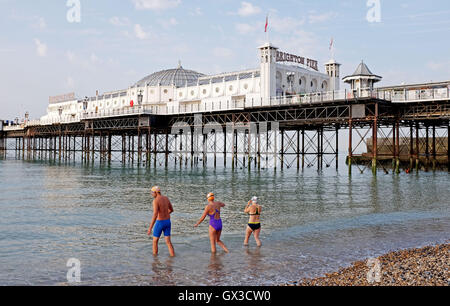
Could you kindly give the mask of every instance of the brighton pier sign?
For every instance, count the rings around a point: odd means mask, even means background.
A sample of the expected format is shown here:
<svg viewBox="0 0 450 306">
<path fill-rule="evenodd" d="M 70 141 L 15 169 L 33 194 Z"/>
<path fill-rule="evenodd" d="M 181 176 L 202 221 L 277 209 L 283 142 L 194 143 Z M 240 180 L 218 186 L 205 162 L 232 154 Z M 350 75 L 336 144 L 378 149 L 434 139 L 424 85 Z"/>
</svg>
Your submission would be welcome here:
<svg viewBox="0 0 450 306">
<path fill-rule="evenodd" d="M 318 71 L 318 61 L 311 59 L 286 53 L 285 52 L 277 51 L 276 61 L 279 62 L 291 62 L 300 64 L 305 65 L 316 71 Z"/>
</svg>

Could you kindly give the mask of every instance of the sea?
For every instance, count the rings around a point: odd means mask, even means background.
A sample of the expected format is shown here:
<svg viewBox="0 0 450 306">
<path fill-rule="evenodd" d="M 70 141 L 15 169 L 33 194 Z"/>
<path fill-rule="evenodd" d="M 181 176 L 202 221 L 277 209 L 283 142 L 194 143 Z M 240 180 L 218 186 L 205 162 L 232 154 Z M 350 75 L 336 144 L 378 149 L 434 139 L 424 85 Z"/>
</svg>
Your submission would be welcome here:
<svg viewBox="0 0 450 306">
<path fill-rule="evenodd" d="M 249 169 L 245 168 L 188 166 L 150 167 L 135 164 L 109 163 L 88 163 L 50 159 L 25 159 L 12 155 L 0 157 L 0 285 L 73 285 L 73 267 L 78 269 L 78 284 L 85 285 L 213 286 L 247 286 L 280 285 L 322 275 L 350 265 L 355 261 L 376 257 L 391 251 L 448 242 L 450 237 L 450 175 L 447 171 L 401 173 L 361 171 L 355 166 L 350 176 L 344 160 L 339 167 L 294 169 Z M 169 197 L 175 210 L 172 216 L 172 240 L 177 256 L 170 258 L 164 239 L 160 240 L 158 256 L 152 256 L 152 239 L 146 234 L 152 215 L 152 200 L 149 189 L 155 185 L 161 186 L 162 194 Z M 221 213 L 223 224 L 222 240 L 231 252 L 226 254 L 219 247 L 217 254 L 210 254 L 207 219 L 197 228 L 193 228 L 206 204 L 206 194 L 214 191 L 217 200 L 226 204 Z M 254 196 L 258 196 L 262 209 L 261 247 L 257 247 L 252 237 L 249 246 L 242 245 L 249 216 L 244 213 L 245 204 Z"/>
</svg>

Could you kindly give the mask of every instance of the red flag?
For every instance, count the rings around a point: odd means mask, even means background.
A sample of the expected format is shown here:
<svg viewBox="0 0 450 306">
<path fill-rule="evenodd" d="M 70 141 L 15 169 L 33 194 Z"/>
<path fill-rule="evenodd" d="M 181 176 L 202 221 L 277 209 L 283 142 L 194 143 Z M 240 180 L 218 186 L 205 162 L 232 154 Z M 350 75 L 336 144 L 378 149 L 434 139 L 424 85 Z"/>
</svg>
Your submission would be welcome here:
<svg viewBox="0 0 450 306">
<path fill-rule="evenodd" d="M 130 106 L 133 107 L 134 105 L 134 101 L 132 99 L 130 102 Z"/>
<path fill-rule="evenodd" d="M 268 26 L 268 14 L 266 17 L 265 31 L 266 32 L 267 32 Z"/>
<path fill-rule="evenodd" d="M 331 51 L 334 41 L 334 40 L 335 39 L 331 38 L 330 46 L 329 48 Z"/>
</svg>

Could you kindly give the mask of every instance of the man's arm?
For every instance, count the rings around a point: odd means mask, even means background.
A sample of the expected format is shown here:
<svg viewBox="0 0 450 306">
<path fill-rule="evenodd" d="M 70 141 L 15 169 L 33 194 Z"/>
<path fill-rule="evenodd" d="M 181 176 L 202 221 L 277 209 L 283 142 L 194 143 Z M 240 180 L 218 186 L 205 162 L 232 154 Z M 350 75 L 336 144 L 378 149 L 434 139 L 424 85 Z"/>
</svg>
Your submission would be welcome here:
<svg viewBox="0 0 450 306">
<path fill-rule="evenodd" d="M 153 227 L 155 223 L 158 216 L 158 205 L 155 198 L 155 200 L 153 200 L 153 215 L 151 223 L 147 233 L 147 235 L 150 235 Z"/>
</svg>

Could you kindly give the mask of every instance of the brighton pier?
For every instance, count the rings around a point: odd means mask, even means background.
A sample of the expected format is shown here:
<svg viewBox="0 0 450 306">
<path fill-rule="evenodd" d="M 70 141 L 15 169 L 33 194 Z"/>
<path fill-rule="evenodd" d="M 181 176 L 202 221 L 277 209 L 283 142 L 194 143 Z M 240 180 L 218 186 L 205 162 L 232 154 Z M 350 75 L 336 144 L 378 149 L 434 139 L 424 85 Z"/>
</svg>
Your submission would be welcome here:
<svg viewBox="0 0 450 306">
<path fill-rule="evenodd" d="M 316 64 L 298 65 L 299 56 L 282 56 L 277 47 L 267 43 L 260 47 L 260 68 L 251 70 L 207 76 L 181 67 L 162 71 L 152 74 L 126 89 L 78 99 L 72 94 L 50 98 L 46 116 L 36 120 L 26 119 L 22 122 L 0 121 L 0 153 L 5 156 L 11 153 L 20 158 L 42 158 L 55 160 L 110 163 L 114 162 L 129 163 L 147 167 L 190 166 L 223 166 L 232 168 L 265 169 L 338 167 L 340 132 L 346 130 L 348 135 L 347 166 L 350 174 L 355 165 L 362 171 L 370 168 L 375 175 L 378 168 L 399 173 L 401 159 L 408 170 L 438 168 L 450 169 L 450 81 L 382 87 L 374 87 L 383 78 L 372 73 L 365 63 L 361 62 L 354 73 L 341 79 L 351 87 L 341 90 L 340 64 L 332 60 L 325 64 L 325 74 L 316 70 Z M 385 160 L 392 161 L 393 167 L 386 168 Z"/>
</svg>

